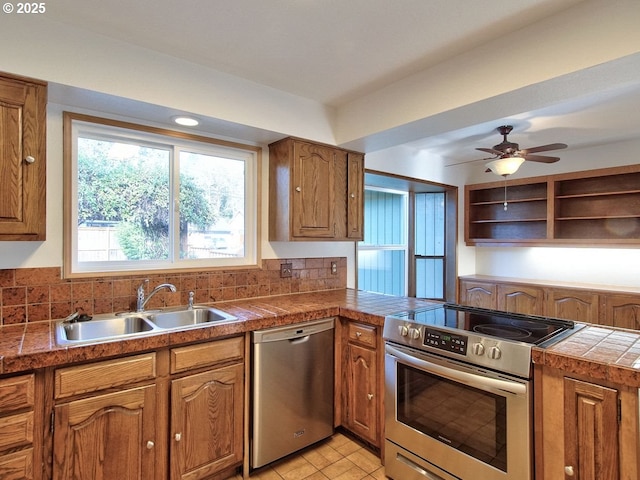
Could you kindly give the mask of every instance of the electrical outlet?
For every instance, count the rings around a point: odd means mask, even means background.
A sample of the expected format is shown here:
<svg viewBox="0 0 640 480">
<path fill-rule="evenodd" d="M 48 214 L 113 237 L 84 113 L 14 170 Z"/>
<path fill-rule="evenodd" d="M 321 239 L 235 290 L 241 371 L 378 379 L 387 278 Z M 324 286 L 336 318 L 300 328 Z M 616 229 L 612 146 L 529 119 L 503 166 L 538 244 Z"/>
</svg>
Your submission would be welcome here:
<svg viewBox="0 0 640 480">
<path fill-rule="evenodd" d="M 337 275 L 338 272 L 337 267 L 337 262 L 331 262 L 331 274 L 333 275 Z"/>
<path fill-rule="evenodd" d="M 281 263 L 280 276 L 282 278 L 288 278 L 292 277 L 292 264 L 290 263 L 283 263 L 282 265 Z"/>
</svg>

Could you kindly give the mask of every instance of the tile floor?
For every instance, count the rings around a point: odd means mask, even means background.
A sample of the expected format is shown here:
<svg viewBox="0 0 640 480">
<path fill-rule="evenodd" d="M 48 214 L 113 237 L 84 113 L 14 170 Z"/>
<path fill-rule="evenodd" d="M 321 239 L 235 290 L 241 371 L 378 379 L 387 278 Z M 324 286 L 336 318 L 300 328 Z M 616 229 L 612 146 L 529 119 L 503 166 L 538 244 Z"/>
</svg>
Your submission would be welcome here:
<svg viewBox="0 0 640 480">
<path fill-rule="evenodd" d="M 304 450 L 253 472 L 250 476 L 250 480 L 385 480 L 384 469 L 379 458 L 360 444 L 341 433 L 336 433 L 330 438 Z M 242 479 L 239 475 L 236 479 Z"/>
</svg>

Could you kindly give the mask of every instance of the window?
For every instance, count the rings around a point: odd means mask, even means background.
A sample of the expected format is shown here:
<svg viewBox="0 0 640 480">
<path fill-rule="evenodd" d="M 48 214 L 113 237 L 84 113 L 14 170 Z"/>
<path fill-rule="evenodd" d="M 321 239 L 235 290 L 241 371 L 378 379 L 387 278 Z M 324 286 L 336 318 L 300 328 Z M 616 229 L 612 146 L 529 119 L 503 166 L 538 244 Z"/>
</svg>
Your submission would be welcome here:
<svg viewBox="0 0 640 480">
<path fill-rule="evenodd" d="M 365 176 L 364 240 L 359 242 L 357 255 L 358 271 L 357 283 L 359 289 L 392 295 L 403 295 L 426 299 L 456 301 L 456 268 L 455 261 L 457 188 L 407 178 L 367 172 Z"/>
<path fill-rule="evenodd" d="M 258 260 L 257 222 L 258 218 L 259 148 L 161 129 L 65 113 L 65 272 L 67 276 L 128 271 L 144 271 L 256 265 Z"/>
</svg>

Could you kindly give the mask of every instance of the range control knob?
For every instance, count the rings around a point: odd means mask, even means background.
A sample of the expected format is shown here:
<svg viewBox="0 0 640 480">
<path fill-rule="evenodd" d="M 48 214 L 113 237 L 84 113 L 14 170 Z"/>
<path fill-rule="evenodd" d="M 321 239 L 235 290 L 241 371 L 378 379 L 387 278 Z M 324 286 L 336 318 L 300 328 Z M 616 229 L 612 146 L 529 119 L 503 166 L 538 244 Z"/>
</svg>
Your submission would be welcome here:
<svg viewBox="0 0 640 480">
<path fill-rule="evenodd" d="M 484 355 L 485 349 L 483 344 L 479 343 L 475 343 L 472 347 L 472 350 L 475 355 L 480 356 Z"/>
<path fill-rule="evenodd" d="M 420 330 L 416 328 L 410 328 L 409 331 L 409 335 L 411 339 L 419 339 L 420 337 Z"/>
<path fill-rule="evenodd" d="M 496 360 L 500 359 L 501 357 L 501 350 L 496 346 L 494 346 L 490 348 L 488 354 L 489 358 Z"/>
<path fill-rule="evenodd" d="M 399 333 L 402 337 L 406 337 L 407 336 L 409 332 L 409 328 L 405 325 L 402 325 L 398 327 Z"/>
</svg>

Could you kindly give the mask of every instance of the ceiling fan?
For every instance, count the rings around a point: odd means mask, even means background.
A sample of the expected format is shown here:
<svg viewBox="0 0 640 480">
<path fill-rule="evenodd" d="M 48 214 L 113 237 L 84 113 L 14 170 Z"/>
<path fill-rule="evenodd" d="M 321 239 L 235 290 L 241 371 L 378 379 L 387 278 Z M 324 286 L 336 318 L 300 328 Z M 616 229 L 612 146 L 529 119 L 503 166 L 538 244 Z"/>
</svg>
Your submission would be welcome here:
<svg viewBox="0 0 640 480">
<path fill-rule="evenodd" d="M 525 160 L 529 161 L 545 163 L 552 163 L 557 162 L 560 158 L 551 156 L 535 155 L 535 153 L 567 148 L 567 145 L 562 143 L 556 143 L 529 148 L 525 149 L 521 149 L 517 143 L 509 142 L 507 136 L 512 130 L 514 126 L 508 125 L 504 125 L 497 128 L 497 130 L 503 137 L 502 143 L 496 145 L 491 148 L 476 148 L 476 150 L 492 154 L 495 156 L 481 160 L 493 160 L 487 164 L 487 172 L 491 171 L 502 176 L 513 174 Z"/>
</svg>

